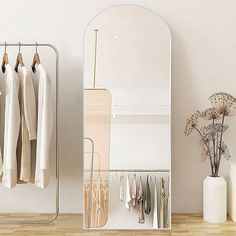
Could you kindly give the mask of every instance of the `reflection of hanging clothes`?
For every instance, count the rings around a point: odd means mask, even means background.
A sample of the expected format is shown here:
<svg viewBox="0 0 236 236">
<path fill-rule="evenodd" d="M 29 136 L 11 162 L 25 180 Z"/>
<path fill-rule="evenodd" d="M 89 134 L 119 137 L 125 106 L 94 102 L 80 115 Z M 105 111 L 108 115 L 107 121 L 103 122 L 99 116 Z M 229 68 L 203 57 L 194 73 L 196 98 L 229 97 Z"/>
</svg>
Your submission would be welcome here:
<svg viewBox="0 0 236 236">
<path fill-rule="evenodd" d="M 120 176 L 120 198 L 119 198 L 122 203 L 124 200 L 124 176 L 122 176 L 124 175 Z"/>
<path fill-rule="evenodd" d="M 37 136 L 37 144 L 36 157 L 35 180 L 35 184 L 39 187 L 44 188 L 48 185 L 49 179 L 49 162 L 50 148 L 52 132 L 53 120 L 52 96 L 51 86 L 51 82 L 43 66 L 40 63 L 38 66 L 38 113 Z"/>
<path fill-rule="evenodd" d="M 92 183 L 92 187 L 88 184 L 84 186 L 84 215 L 85 219 L 84 221 L 85 227 L 98 228 L 103 226 L 106 224 L 108 217 L 108 185 L 105 180 L 105 184 L 102 184 L 102 180 L 100 176 L 96 182 L 97 183 Z"/>
<path fill-rule="evenodd" d="M 108 212 L 107 201 L 108 197 L 107 195 L 108 191 L 108 187 L 107 184 L 103 185 L 102 182 L 100 175 L 98 179 L 97 188 L 95 194 L 96 194 L 95 199 L 96 203 L 95 212 L 95 227 L 100 227 L 104 226 L 107 220 L 107 210 Z"/>
<path fill-rule="evenodd" d="M 30 182 L 31 172 L 31 140 L 36 139 L 36 102 L 33 82 L 32 78 L 28 70 L 24 66 L 20 68 L 19 74 L 20 84 L 19 100 L 20 102 L 21 122 L 21 126 L 17 149 L 17 154 L 18 158 L 17 159 L 19 180 L 26 182 Z"/>
<path fill-rule="evenodd" d="M 167 228 L 169 227 L 169 178 L 168 181 L 165 187 L 165 218 L 164 227 Z"/>
<path fill-rule="evenodd" d="M 136 175 L 135 173 L 132 180 L 131 191 L 131 204 L 134 209 L 136 205 L 137 192 L 136 179 Z"/>
<path fill-rule="evenodd" d="M 102 192 L 101 177 L 99 177 L 98 180 L 97 189 L 95 195 L 96 193 L 96 198 L 95 196 L 96 201 L 95 216 L 95 227 L 97 227 L 102 224 L 101 223 L 102 219 L 101 219 L 103 214 L 102 213 Z"/>
<path fill-rule="evenodd" d="M 88 184 L 84 184 L 84 223 L 87 228 L 88 226 L 89 221 L 88 218 L 89 215 L 88 214 L 90 209 L 89 208 L 89 201 L 90 201 L 89 197 L 91 192 L 90 187 L 90 185 Z"/>
<path fill-rule="evenodd" d="M 19 89 L 19 79 L 17 75 L 11 66 L 7 63 L 6 68 L 5 77 L 6 81 L 5 102 L 5 115 L 4 138 L 4 143 L 3 166 L 3 171 L 2 184 L 7 187 L 11 188 L 15 186 L 17 181 L 17 166 L 16 153 L 17 141 L 19 133 L 20 123 L 20 110 L 18 97 Z"/>
<path fill-rule="evenodd" d="M 147 175 L 146 187 L 145 196 L 145 213 L 148 214 L 150 213 L 151 209 L 151 195 L 149 181 L 149 176 Z"/>
<path fill-rule="evenodd" d="M 158 229 L 158 206 L 157 191 L 156 184 L 155 182 L 154 193 L 154 201 L 153 216 L 153 229 Z"/>
<path fill-rule="evenodd" d="M 145 222 L 144 211 L 144 197 L 142 185 L 141 175 L 140 177 L 138 191 L 137 197 L 138 209 L 138 221 L 141 225 L 142 224 Z"/>
<path fill-rule="evenodd" d="M 126 183 L 126 193 L 125 206 L 129 211 L 130 209 L 130 201 L 131 203 L 130 189 L 129 176 L 127 176 Z"/>
<path fill-rule="evenodd" d="M 108 217 L 108 184 L 106 183 L 104 187 L 103 185 L 103 194 L 104 192 L 103 197 L 104 195 L 103 199 L 104 213 L 103 221 L 103 224 L 104 226 L 107 221 Z"/>
<path fill-rule="evenodd" d="M 96 225 L 96 216 L 97 200 L 97 186 L 95 182 L 94 184 L 92 184 L 91 188 L 91 192 L 92 202 L 90 215 L 91 219 L 91 227 L 95 227 Z M 90 200 L 90 195 L 89 197 L 89 202 Z"/>
<path fill-rule="evenodd" d="M 165 214 L 165 192 L 164 179 L 162 178 L 161 177 L 160 193 L 161 196 L 160 203 L 160 228 L 164 228 L 164 222 L 165 218 L 164 220 L 165 216 L 164 218 Z"/>
</svg>

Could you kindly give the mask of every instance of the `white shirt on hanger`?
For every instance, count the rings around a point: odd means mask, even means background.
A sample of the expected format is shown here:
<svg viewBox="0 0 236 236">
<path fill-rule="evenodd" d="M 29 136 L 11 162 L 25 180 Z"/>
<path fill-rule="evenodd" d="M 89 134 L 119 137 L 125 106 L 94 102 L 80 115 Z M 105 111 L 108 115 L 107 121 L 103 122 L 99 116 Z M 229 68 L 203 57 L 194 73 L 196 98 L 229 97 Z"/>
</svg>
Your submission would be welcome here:
<svg viewBox="0 0 236 236">
<path fill-rule="evenodd" d="M 130 190 L 129 175 L 127 175 L 126 184 L 126 194 L 125 205 L 125 209 L 126 207 L 129 211 L 130 210 L 131 196 Z"/>
<path fill-rule="evenodd" d="M 19 147 L 19 153 L 17 153 L 19 162 L 18 165 L 20 164 L 19 169 L 19 179 L 25 182 L 29 182 L 31 175 L 31 140 L 36 139 L 36 101 L 34 87 L 32 78 L 30 73 L 24 65 L 23 67 L 19 68 L 20 90 L 20 97 L 19 102 L 20 100 L 21 122 L 21 128 L 19 138 L 20 138 Z"/>
<path fill-rule="evenodd" d="M 11 66 L 7 63 L 6 70 L 4 76 L 6 81 L 5 92 L 5 114 L 4 137 L 4 142 L 3 165 L 3 171 L 2 184 L 8 188 L 12 188 L 16 185 L 17 181 L 17 168 L 16 151 L 20 125 L 20 110 L 18 94 L 19 92 L 19 79 L 16 73 Z"/>
<path fill-rule="evenodd" d="M 37 140 L 36 157 L 35 180 L 35 185 L 41 188 L 45 188 L 48 184 L 49 180 L 49 166 L 51 138 L 52 135 L 53 119 L 52 92 L 51 89 L 51 81 L 44 68 L 40 63 L 37 68 L 38 90 L 38 107 Z"/>
<path fill-rule="evenodd" d="M 153 229 L 158 229 L 158 205 L 157 190 L 156 184 L 155 182 L 154 195 L 154 203 L 153 218 Z"/>
</svg>

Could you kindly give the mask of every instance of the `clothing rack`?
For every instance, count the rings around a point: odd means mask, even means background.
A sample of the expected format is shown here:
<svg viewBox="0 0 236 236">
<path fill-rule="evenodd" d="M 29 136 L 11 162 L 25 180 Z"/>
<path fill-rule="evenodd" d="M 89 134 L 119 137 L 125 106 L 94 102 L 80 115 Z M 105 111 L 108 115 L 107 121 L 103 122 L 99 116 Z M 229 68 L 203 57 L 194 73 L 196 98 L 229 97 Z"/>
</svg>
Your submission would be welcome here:
<svg viewBox="0 0 236 236">
<path fill-rule="evenodd" d="M 59 86 L 59 52 L 57 48 L 52 44 L 48 43 L 20 43 L 22 42 L 16 43 L 8 43 L 4 42 L 6 43 L 0 43 L 0 47 L 11 47 L 37 47 L 47 47 L 51 48 L 54 52 L 56 57 L 55 61 L 56 63 L 55 73 L 56 95 L 56 111 L 55 122 L 56 127 L 55 134 L 56 148 L 55 152 L 56 158 L 56 193 L 55 206 L 56 210 L 53 216 L 47 218 L 49 219 L 46 220 L 28 220 L 4 221 L 0 221 L 0 224 L 49 224 L 55 221 L 59 214 L 59 162 L 59 156 L 58 158 L 59 150 L 58 140 L 59 134 L 58 130 L 59 116 Z"/>
</svg>

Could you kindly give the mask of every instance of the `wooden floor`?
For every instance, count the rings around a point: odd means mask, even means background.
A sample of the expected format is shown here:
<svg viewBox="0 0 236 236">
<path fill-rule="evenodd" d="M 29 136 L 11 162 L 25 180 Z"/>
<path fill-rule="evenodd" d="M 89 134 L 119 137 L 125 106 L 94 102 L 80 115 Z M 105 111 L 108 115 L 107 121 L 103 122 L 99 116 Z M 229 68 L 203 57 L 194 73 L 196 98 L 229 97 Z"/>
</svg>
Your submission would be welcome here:
<svg viewBox="0 0 236 236">
<path fill-rule="evenodd" d="M 223 224 L 212 224 L 204 222 L 203 221 L 201 216 L 196 214 L 183 214 L 173 215 L 172 231 L 101 231 L 103 232 L 95 231 L 86 231 L 82 230 L 82 215 L 76 214 L 63 214 L 58 217 L 54 224 L 46 225 L 0 225 L 0 235 L 9 236 L 27 236 L 31 235 L 44 236 L 77 236 L 81 235 L 84 236 L 114 236 L 118 235 L 127 236 L 132 236 L 139 235 L 137 236 L 160 235 L 173 235 L 184 236 L 188 235 L 193 236 L 217 236 L 232 235 L 236 236 L 236 224 L 229 220 L 229 221 Z M 43 216 L 40 215 L 34 216 L 27 215 L 27 217 L 33 218 L 35 217 L 39 218 Z M 7 215 L 11 220 L 15 216 Z M 23 214 L 21 218 L 26 217 Z M 4 215 L 4 219 L 7 217 Z"/>
</svg>

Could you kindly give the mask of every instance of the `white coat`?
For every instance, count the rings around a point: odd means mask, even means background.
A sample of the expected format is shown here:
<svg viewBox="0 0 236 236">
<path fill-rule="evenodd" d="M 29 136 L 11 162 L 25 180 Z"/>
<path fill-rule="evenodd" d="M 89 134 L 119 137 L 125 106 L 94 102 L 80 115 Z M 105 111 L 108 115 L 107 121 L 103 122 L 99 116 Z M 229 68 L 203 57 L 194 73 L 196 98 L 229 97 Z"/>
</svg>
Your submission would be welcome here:
<svg viewBox="0 0 236 236">
<path fill-rule="evenodd" d="M 125 209 L 126 207 L 129 211 L 130 209 L 130 205 L 132 198 L 131 200 L 130 188 L 129 177 L 127 174 L 126 183 L 126 192 L 125 205 Z"/>
<path fill-rule="evenodd" d="M 154 195 L 154 202 L 153 217 L 153 229 L 158 229 L 158 205 L 157 190 L 156 184 L 155 182 Z"/>
<path fill-rule="evenodd" d="M 2 184 L 7 187 L 11 188 L 15 186 L 17 182 L 17 168 L 16 151 L 20 125 L 20 111 L 18 94 L 19 92 L 19 79 L 17 75 L 11 66 L 8 63 L 6 66 L 6 71 L 4 75 L 6 80 L 5 95 L 5 114 L 4 137 L 4 142 L 3 165 L 3 171 Z"/>
<path fill-rule="evenodd" d="M 3 162 L 2 157 L 3 159 L 2 154 L 2 142 L 0 142 L 0 177 L 2 175 L 3 169 Z M 2 91 L 0 89 L 0 95 L 2 95 Z M 2 111 L 1 107 L 0 108 L 0 112 L 2 112 Z M 3 140 L 3 136 L 2 138 L 0 133 L 0 136 Z M 0 122 L 0 127 L 1 125 L 1 120 Z M 3 105 L 0 103 L 0 106 Z M 0 115 L 1 117 L 1 114 Z"/>
<path fill-rule="evenodd" d="M 36 156 L 35 179 L 35 185 L 41 188 L 45 188 L 48 184 L 49 180 L 49 171 L 50 149 L 52 132 L 53 122 L 53 111 L 52 98 L 51 83 L 50 79 L 45 70 L 43 66 L 40 64 L 37 69 L 37 73 L 38 93 L 38 109 L 37 132 L 37 139 Z"/>
<path fill-rule="evenodd" d="M 21 121 L 21 126 L 19 139 L 18 148 L 19 153 L 17 153 L 18 157 L 19 175 L 19 180 L 26 182 L 29 182 L 31 177 L 31 140 L 36 139 L 36 101 L 33 81 L 30 73 L 24 65 L 23 67 L 19 68 L 20 90 L 20 94 L 19 99 L 20 103 Z"/>
</svg>

